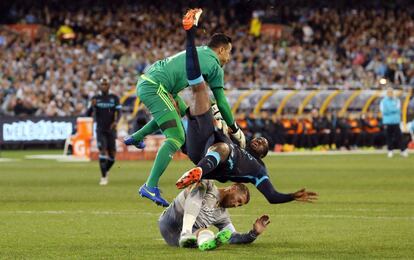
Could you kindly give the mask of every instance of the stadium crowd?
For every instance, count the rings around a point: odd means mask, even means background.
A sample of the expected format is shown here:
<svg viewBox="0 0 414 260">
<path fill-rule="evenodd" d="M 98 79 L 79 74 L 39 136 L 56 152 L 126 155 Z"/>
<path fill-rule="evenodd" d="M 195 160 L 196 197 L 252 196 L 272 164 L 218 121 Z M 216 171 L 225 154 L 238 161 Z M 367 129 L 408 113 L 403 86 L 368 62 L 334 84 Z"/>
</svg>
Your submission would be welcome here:
<svg viewBox="0 0 414 260">
<path fill-rule="evenodd" d="M 0 114 L 10 115 L 63 116 L 81 115 L 85 113 L 88 99 L 98 91 L 97 82 L 104 75 L 110 75 L 112 91 L 121 97 L 135 86 L 136 78 L 151 63 L 182 50 L 184 46 L 184 36 L 179 27 L 182 12 L 185 8 L 180 1 L 174 2 L 141 1 L 135 4 L 121 4 L 115 7 L 115 3 L 87 8 L 74 7 L 65 9 L 51 0 L 52 4 L 37 8 L 11 8 L 2 21 L 8 23 L 40 24 L 47 30 L 34 40 L 12 31 L 5 25 L 0 28 Z M 385 78 L 397 85 L 414 85 L 414 22 L 412 5 L 402 9 L 357 9 L 346 7 L 342 9 L 302 7 L 298 8 L 273 6 L 262 12 L 256 11 L 263 21 L 270 18 L 285 26 L 287 32 L 278 40 L 266 35 L 254 36 L 249 33 L 251 14 L 240 7 L 242 1 L 230 1 L 224 9 L 220 1 L 211 1 L 203 24 L 198 36 L 199 44 L 205 43 L 211 33 L 223 31 L 233 37 L 233 59 L 226 67 L 226 88 L 302 88 L 324 86 L 344 88 L 355 87 L 365 88 L 377 86 L 379 78 Z M 73 39 L 65 39 L 60 32 L 63 24 L 76 34 Z M 265 6 L 257 4 L 257 10 Z"/>
</svg>

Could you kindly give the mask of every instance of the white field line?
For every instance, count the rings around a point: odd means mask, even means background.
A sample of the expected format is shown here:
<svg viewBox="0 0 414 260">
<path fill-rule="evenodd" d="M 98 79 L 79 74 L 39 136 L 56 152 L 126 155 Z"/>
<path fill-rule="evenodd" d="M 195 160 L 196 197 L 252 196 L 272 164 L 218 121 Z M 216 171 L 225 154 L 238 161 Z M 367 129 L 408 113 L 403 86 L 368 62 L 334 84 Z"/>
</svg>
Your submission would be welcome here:
<svg viewBox="0 0 414 260">
<path fill-rule="evenodd" d="M 0 158 L 0 162 L 13 162 L 20 161 L 20 159 L 5 158 Z"/>
<path fill-rule="evenodd" d="M 37 155 L 26 155 L 25 158 L 28 159 L 36 159 L 51 160 L 55 160 L 61 162 L 88 162 L 90 161 L 88 158 L 71 156 L 66 155 L 48 154 L 41 154 Z"/>
<path fill-rule="evenodd" d="M 0 215 L 26 215 L 24 214 L 33 215 L 76 215 L 80 214 L 99 215 L 140 215 L 159 216 L 161 212 L 158 213 L 141 211 L 93 211 L 73 210 L 75 211 L 61 210 L 55 211 L 49 210 L 44 211 L 0 211 Z M 356 219 L 379 220 L 401 221 L 400 220 L 414 221 L 414 216 L 376 216 L 354 215 L 347 215 L 325 214 L 276 214 L 271 217 L 284 218 L 290 218 L 294 217 L 301 218 L 321 218 L 332 219 L 336 218 L 349 219 Z M 252 214 L 233 214 L 230 216 L 240 217 L 257 216 Z"/>
</svg>

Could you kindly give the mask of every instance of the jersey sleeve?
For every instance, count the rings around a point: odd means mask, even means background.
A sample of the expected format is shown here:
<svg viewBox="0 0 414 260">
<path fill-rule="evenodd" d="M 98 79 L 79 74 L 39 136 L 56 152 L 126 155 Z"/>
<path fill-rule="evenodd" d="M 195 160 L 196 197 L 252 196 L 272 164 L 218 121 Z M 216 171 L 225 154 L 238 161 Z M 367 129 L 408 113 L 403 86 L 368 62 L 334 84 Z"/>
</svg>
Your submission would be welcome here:
<svg viewBox="0 0 414 260">
<path fill-rule="evenodd" d="M 254 230 L 252 230 L 246 233 L 241 233 L 233 232 L 230 239 L 229 243 L 232 244 L 246 244 L 251 243 L 256 240 L 257 236 L 257 235 Z"/>
<path fill-rule="evenodd" d="M 223 219 L 214 225 L 221 231 L 227 229 L 231 231 L 232 233 L 229 243 L 232 244 L 245 244 L 252 243 L 257 237 L 256 233 L 252 230 L 246 233 L 240 233 L 236 232 L 236 230 L 229 217 L 225 219 Z"/>
<path fill-rule="evenodd" d="M 228 126 L 232 127 L 234 124 L 234 117 L 233 117 L 231 109 L 224 92 L 224 89 L 222 88 L 214 88 L 216 89 L 212 89 L 213 94 L 216 100 L 219 110 Z"/>
<path fill-rule="evenodd" d="M 268 201 L 269 203 L 274 204 L 285 203 L 294 200 L 293 196 L 290 194 L 278 193 L 280 192 L 276 191 L 272 184 L 267 176 L 265 176 L 260 182 L 256 183 L 256 186 L 259 191 L 263 194 Z"/>
<path fill-rule="evenodd" d="M 207 77 L 205 78 L 211 90 L 218 88 L 224 88 L 224 72 L 222 68 L 217 64 L 215 64 L 208 73 L 207 75 L 202 75 Z"/>
</svg>

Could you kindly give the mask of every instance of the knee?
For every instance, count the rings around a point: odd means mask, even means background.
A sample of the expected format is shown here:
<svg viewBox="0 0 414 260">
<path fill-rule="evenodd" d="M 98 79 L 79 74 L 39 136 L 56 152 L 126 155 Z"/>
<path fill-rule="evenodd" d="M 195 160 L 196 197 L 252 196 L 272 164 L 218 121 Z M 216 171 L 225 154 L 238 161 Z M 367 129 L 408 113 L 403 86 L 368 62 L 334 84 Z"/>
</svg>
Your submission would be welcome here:
<svg viewBox="0 0 414 260">
<path fill-rule="evenodd" d="M 165 137 L 167 137 L 167 141 L 173 143 L 177 148 L 177 150 L 181 148 L 184 145 L 185 141 L 185 137 L 184 133 L 178 133 L 171 135 Z"/>
<path fill-rule="evenodd" d="M 228 158 L 230 152 L 230 148 L 229 148 L 228 144 L 221 142 L 223 143 L 216 143 L 207 150 L 216 152 L 220 155 L 220 159 L 222 163 L 224 161 Z"/>
</svg>

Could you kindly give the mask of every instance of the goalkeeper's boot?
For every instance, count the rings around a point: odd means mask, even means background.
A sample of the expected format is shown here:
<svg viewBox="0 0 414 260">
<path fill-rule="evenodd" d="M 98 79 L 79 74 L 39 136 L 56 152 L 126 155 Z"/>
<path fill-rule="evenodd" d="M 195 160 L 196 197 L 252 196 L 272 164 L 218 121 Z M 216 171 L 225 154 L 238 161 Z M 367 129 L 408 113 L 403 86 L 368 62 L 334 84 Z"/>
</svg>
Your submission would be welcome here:
<svg viewBox="0 0 414 260">
<path fill-rule="evenodd" d="M 149 199 L 156 203 L 156 204 L 164 207 L 168 207 L 169 205 L 169 204 L 165 199 L 161 197 L 160 191 L 158 187 L 149 187 L 145 184 L 140 187 L 138 192 L 141 197 L 144 197 Z"/>
<path fill-rule="evenodd" d="M 140 149 L 144 149 L 145 147 L 145 143 L 143 141 L 139 141 L 135 140 L 132 136 L 128 136 L 124 138 L 124 144 L 127 145 L 133 145 L 137 148 Z"/>
<path fill-rule="evenodd" d="M 195 235 L 193 234 L 184 234 L 180 236 L 179 245 L 180 247 L 187 248 L 197 248 L 197 239 Z"/>
<path fill-rule="evenodd" d="M 228 229 L 223 229 L 216 234 L 215 238 L 216 242 L 217 247 L 218 246 L 229 243 L 229 242 L 231 238 L 232 232 Z"/>
<path fill-rule="evenodd" d="M 184 30 L 188 31 L 189 30 L 195 25 L 196 26 L 198 25 L 198 21 L 202 13 L 202 9 L 200 8 L 195 8 L 187 11 L 187 12 L 184 16 L 182 22 Z"/>
<path fill-rule="evenodd" d="M 187 187 L 192 184 L 200 181 L 202 176 L 202 168 L 200 167 L 195 167 L 186 172 L 180 177 L 176 183 L 176 187 L 179 189 L 182 189 Z"/>
</svg>

